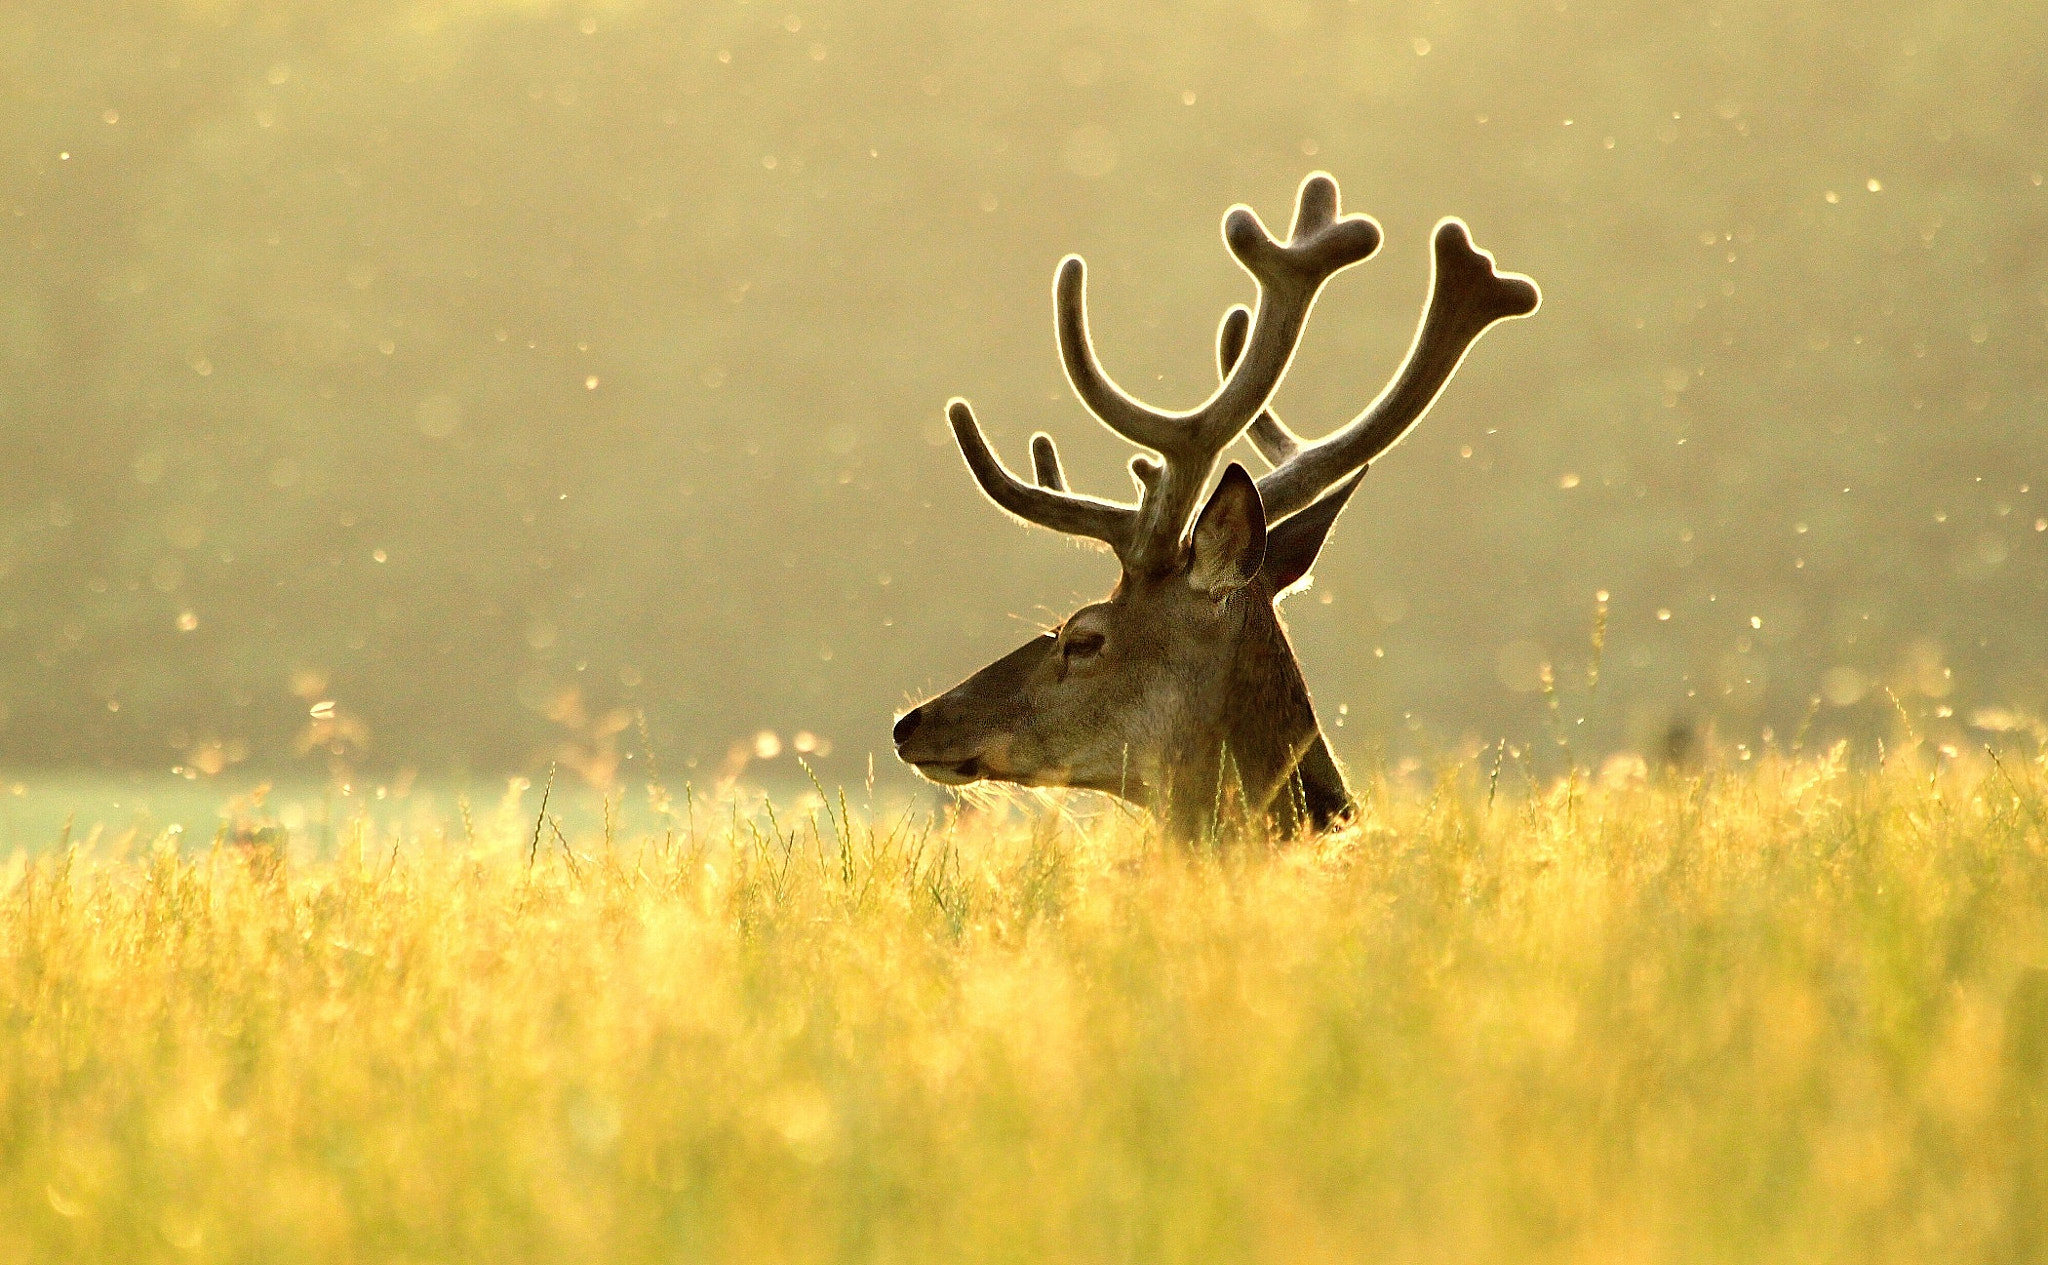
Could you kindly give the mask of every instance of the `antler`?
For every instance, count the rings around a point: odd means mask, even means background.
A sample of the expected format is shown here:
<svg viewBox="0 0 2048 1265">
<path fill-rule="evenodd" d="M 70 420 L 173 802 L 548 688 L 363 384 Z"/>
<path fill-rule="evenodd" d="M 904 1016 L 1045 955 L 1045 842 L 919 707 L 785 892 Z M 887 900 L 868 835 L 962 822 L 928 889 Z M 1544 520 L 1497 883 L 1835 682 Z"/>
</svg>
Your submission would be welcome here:
<svg viewBox="0 0 2048 1265">
<path fill-rule="evenodd" d="M 967 402 L 956 398 L 949 405 L 949 418 L 971 473 L 992 501 L 1027 521 L 1109 543 L 1129 570 L 1142 572 L 1164 571 L 1178 560 L 1181 534 L 1216 458 L 1258 416 L 1285 373 L 1316 297 L 1328 277 L 1376 251 L 1382 234 L 1368 217 L 1340 214 L 1336 182 L 1319 172 L 1303 181 L 1287 242 L 1276 241 L 1249 207 L 1235 206 L 1223 220 L 1226 245 L 1259 285 L 1258 316 L 1244 318 L 1249 331 L 1222 382 L 1210 399 L 1185 414 L 1158 410 L 1135 400 L 1110 379 L 1097 361 L 1087 327 L 1084 263 L 1074 255 L 1062 260 L 1055 283 L 1058 341 L 1069 378 L 1082 401 L 1113 431 L 1160 454 L 1161 462 L 1138 456 L 1130 465 L 1142 495 L 1136 508 L 1069 493 L 1051 437 L 1039 433 L 1031 440 L 1036 487 L 1015 478 L 991 452 Z"/>
<path fill-rule="evenodd" d="M 956 397 L 948 404 L 948 418 L 969 470 L 986 495 L 1002 508 L 1024 520 L 1058 531 L 1104 541 L 1123 559 L 1130 550 L 1132 527 L 1138 515 L 1135 509 L 1067 491 L 1058 458 L 1050 437 L 1042 433 L 1033 436 L 1032 449 L 1038 486 L 1027 484 L 1014 477 L 989 447 L 967 401 Z"/>
<path fill-rule="evenodd" d="M 1159 410 L 1132 398 L 1107 376 L 1096 358 L 1088 328 L 1083 261 L 1070 255 L 1060 263 L 1055 285 L 1058 343 L 1069 380 L 1085 404 L 1110 430 L 1161 455 L 1162 461 L 1136 456 L 1129 467 L 1142 492 L 1136 508 L 1069 492 L 1053 439 L 1040 432 L 1030 441 L 1036 486 L 1016 478 L 991 451 L 967 401 L 956 398 L 948 406 L 948 417 L 970 471 L 990 500 L 1028 522 L 1107 543 L 1132 572 L 1161 572 L 1177 563 L 1186 522 L 1219 454 L 1249 427 L 1252 442 L 1275 468 L 1257 482 L 1267 516 L 1273 522 L 1302 510 L 1346 476 L 1361 471 L 1419 422 L 1479 335 L 1497 321 L 1533 313 L 1541 293 L 1525 275 L 1496 273 L 1492 255 L 1473 246 L 1463 221 L 1447 218 L 1435 230 L 1432 292 L 1407 360 L 1386 391 L 1352 422 L 1321 441 L 1305 442 L 1276 418 L 1267 405 L 1288 367 L 1321 286 L 1335 273 L 1370 256 L 1380 244 L 1380 227 L 1367 216 L 1340 214 L 1336 181 L 1320 171 L 1303 180 L 1287 242 L 1276 241 L 1249 207 L 1232 207 L 1222 225 L 1226 244 L 1260 288 L 1256 314 L 1239 305 L 1227 312 L 1218 334 L 1219 387 L 1203 405 L 1181 414 Z"/>
<path fill-rule="evenodd" d="M 1370 406 L 1336 433 L 1305 445 L 1269 412 L 1262 413 L 1253 427 L 1253 440 L 1275 468 L 1256 482 L 1269 519 L 1277 520 L 1309 506 L 1325 489 L 1368 465 L 1418 424 L 1482 332 L 1498 321 L 1533 314 L 1541 303 L 1540 289 L 1527 275 L 1496 272 L 1493 255 L 1472 245 L 1468 227 L 1458 218 L 1445 218 L 1435 229 L 1432 291 L 1409 354 L 1392 382 Z M 1226 315 L 1219 337 L 1219 360 L 1226 364 L 1236 358 L 1233 327 L 1243 323 L 1239 308 Z"/>
<path fill-rule="evenodd" d="M 1302 446 L 1301 438 L 1284 425 L 1269 408 L 1261 411 L 1251 424 L 1249 434 L 1254 445 L 1271 466 L 1279 466 L 1294 456 Z M 1242 305 L 1233 305 L 1226 313 L 1218 332 L 1218 351 L 1219 377 L 1227 377 L 1242 353 L 1251 319 L 1250 311 Z"/>
<path fill-rule="evenodd" d="M 1165 570 L 1178 560 L 1182 531 L 1217 457 L 1264 408 L 1290 364 L 1303 327 L 1323 284 L 1335 273 L 1370 256 L 1382 240 L 1378 225 L 1366 216 L 1340 214 L 1338 185 L 1328 174 L 1314 173 L 1302 182 L 1287 242 L 1277 242 L 1249 207 L 1235 206 L 1225 217 L 1223 231 L 1228 248 L 1259 285 L 1258 307 L 1239 362 L 1205 403 L 1185 413 L 1164 412 L 1135 400 L 1108 377 L 1096 358 L 1088 328 L 1083 260 L 1071 255 L 1061 262 L 1055 286 L 1058 341 L 1064 366 L 1077 395 L 1114 432 L 1161 455 L 1164 464 L 1133 462 L 1133 472 L 1144 489 L 1126 563 L 1137 571 Z"/>
</svg>

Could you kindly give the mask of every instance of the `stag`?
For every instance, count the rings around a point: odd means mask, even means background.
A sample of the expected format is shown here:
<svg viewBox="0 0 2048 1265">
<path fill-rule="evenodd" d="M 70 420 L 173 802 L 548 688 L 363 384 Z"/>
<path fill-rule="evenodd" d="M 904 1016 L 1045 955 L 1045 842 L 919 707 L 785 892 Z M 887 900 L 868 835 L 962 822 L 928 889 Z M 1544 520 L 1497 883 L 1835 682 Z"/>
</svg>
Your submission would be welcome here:
<svg viewBox="0 0 2048 1265">
<path fill-rule="evenodd" d="M 1155 454 L 1130 461 L 1139 503 L 1121 504 L 1070 491 L 1052 438 L 1040 432 L 1031 439 L 1035 483 L 1015 477 L 992 451 L 966 399 L 949 401 L 948 419 L 972 477 L 991 501 L 1020 520 L 1108 545 L 1122 566 L 1114 592 L 894 721 L 897 756 L 934 782 L 951 786 L 983 780 L 1104 791 L 1151 808 L 1173 837 L 1198 839 L 1228 820 L 1292 832 L 1325 829 L 1352 812 L 1350 792 L 1325 740 L 1275 603 L 1300 585 L 1368 466 L 1418 423 L 1481 333 L 1500 320 L 1533 314 L 1541 296 L 1529 277 L 1499 273 L 1459 219 L 1446 218 L 1435 227 L 1432 289 L 1407 359 L 1385 391 L 1355 419 L 1319 441 L 1305 441 L 1269 408 L 1324 282 L 1376 252 L 1383 234 L 1370 216 L 1341 213 L 1335 179 L 1315 172 L 1301 184 L 1289 236 L 1278 242 L 1248 206 L 1234 206 L 1222 221 L 1225 244 L 1257 284 L 1256 309 L 1233 306 L 1223 318 L 1216 344 L 1221 384 L 1199 408 L 1177 414 L 1139 402 L 1113 382 L 1097 360 L 1088 329 L 1084 261 L 1071 254 L 1059 263 L 1054 289 L 1058 346 L 1068 379 L 1085 406 L 1111 431 Z M 1223 451 L 1245 433 L 1270 469 L 1256 479 L 1232 462 L 1203 503 L 1202 494 Z"/>
</svg>

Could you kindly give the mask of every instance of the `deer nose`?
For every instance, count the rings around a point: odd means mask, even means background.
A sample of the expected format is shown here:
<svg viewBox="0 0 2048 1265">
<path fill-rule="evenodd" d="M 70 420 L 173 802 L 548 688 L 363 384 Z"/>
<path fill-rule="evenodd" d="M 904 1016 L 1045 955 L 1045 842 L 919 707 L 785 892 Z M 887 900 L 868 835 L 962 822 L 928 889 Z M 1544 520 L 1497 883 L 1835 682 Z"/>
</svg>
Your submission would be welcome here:
<svg viewBox="0 0 2048 1265">
<path fill-rule="evenodd" d="M 895 722 L 892 733 L 894 742 L 899 746 L 906 742 L 919 726 L 923 718 L 923 708 L 919 707 L 907 712 Z"/>
</svg>

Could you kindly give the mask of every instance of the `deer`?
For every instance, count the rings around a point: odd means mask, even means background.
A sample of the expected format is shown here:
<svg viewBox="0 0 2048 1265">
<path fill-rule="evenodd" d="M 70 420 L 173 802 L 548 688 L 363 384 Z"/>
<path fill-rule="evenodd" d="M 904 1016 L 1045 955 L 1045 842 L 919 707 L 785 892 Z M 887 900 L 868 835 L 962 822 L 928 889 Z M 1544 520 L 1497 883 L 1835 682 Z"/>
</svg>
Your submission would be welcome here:
<svg viewBox="0 0 2048 1265">
<path fill-rule="evenodd" d="M 1526 275 L 1499 272 L 1461 219 L 1446 217 L 1434 229 L 1431 289 L 1406 359 L 1381 394 L 1352 420 L 1318 441 L 1304 440 L 1271 409 L 1323 284 L 1378 251 L 1383 232 L 1374 218 L 1341 211 L 1336 179 L 1316 171 L 1300 183 L 1289 236 L 1278 241 L 1248 205 L 1230 207 L 1221 224 L 1226 247 L 1256 285 L 1255 307 L 1231 306 L 1215 340 L 1220 384 L 1199 407 L 1175 413 L 1139 401 L 1112 380 L 1099 361 L 1089 330 L 1085 262 L 1071 253 L 1058 263 L 1053 286 L 1057 347 L 1071 389 L 1101 425 L 1149 453 L 1130 460 L 1138 504 L 1118 503 L 1070 490 L 1054 440 L 1041 431 L 1030 438 L 1033 481 L 1020 479 L 994 454 L 967 399 L 950 399 L 946 416 L 969 473 L 987 499 L 1018 520 L 1108 547 L 1122 568 L 1115 590 L 945 691 L 894 718 L 895 754 L 930 781 L 948 787 L 983 781 L 1101 791 L 1151 811 L 1168 836 L 1185 841 L 1219 837 L 1226 821 L 1279 838 L 1328 831 L 1356 813 L 1349 786 L 1328 745 L 1278 609 L 1280 599 L 1301 589 L 1336 520 L 1372 463 L 1418 425 L 1481 334 L 1497 322 L 1536 313 L 1541 291 Z M 1256 478 L 1235 460 L 1208 486 L 1223 451 L 1245 435 L 1269 469 Z"/>
</svg>

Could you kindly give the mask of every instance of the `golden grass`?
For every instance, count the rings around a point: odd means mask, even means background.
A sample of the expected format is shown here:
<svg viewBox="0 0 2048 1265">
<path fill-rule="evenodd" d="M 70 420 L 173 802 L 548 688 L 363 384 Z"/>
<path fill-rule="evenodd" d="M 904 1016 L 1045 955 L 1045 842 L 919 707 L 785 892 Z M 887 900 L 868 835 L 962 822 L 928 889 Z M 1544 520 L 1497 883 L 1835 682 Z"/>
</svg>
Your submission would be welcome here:
<svg viewBox="0 0 2048 1265">
<path fill-rule="evenodd" d="M 2039 762 L 1854 772 L 1828 761 L 1782 761 L 1648 787 L 1565 786 L 1488 805 L 1483 773 L 1451 770 L 1432 791 L 1373 790 L 1360 828 L 1294 849 L 1192 856 L 1162 850 L 1136 827 L 1006 815 L 874 827 L 820 809 L 654 839 L 543 841 L 530 870 L 527 837 L 354 840 L 338 858 L 265 875 L 260 859 L 230 848 L 127 860 L 55 855 L 15 863 L 0 900 L 0 1258 L 9 1261 L 1133 1261 L 1999 1261 L 2039 1258 L 2048 1230 L 2048 781 Z"/>
</svg>

